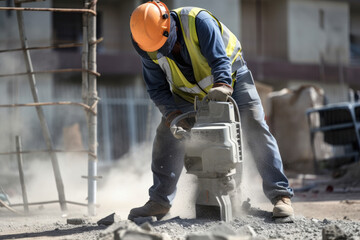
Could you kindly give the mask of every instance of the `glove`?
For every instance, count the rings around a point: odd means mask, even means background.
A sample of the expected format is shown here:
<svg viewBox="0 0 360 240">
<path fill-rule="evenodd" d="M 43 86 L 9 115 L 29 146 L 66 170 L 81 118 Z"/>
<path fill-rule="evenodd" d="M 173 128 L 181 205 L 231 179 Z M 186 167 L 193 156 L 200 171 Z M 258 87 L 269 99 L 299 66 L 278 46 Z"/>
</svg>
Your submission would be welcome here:
<svg viewBox="0 0 360 240">
<path fill-rule="evenodd" d="M 186 119 L 182 119 L 177 124 L 176 123 L 177 127 L 176 129 L 171 129 L 172 133 L 176 139 L 182 139 L 184 134 L 185 133 L 192 127 Z M 166 126 L 170 127 L 172 121 L 177 117 L 183 113 L 179 110 L 172 112 L 166 117 L 166 121 L 165 122 Z"/>
<path fill-rule="evenodd" d="M 225 102 L 227 101 L 229 96 L 231 96 L 233 92 L 233 88 L 229 85 L 224 83 L 215 83 L 207 95 L 209 100 L 217 101 L 221 101 Z"/>
</svg>

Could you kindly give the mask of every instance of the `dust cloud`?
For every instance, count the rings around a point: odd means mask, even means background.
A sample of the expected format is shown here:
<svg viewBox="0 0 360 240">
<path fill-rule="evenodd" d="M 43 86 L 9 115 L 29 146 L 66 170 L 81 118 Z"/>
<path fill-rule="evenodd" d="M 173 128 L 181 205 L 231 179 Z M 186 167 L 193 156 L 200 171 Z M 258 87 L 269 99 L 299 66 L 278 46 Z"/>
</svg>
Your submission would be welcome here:
<svg viewBox="0 0 360 240">
<path fill-rule="evenodd" d="M 127 154 L 120 159 L 116 161 L 111 165 L 103 165 L 99 162 L 98 169 L 98 175 L 103 176 L 98 182 L 97 202 L 99 205 L 97 212 L 98 217 L 106 216 L 114 212 L 119 215 L 122 219 L 126 219 L 131 208 L 142 206 L 148 199 L 148 189 L 152 184 L 151 157 L 152 143 L 147 143 L 133 148 L 137 150 Z M 87 180 L 81 177 L 87 175 L 87 154 L 82 154 L 66 153 L 64 154 L 57 154 L 64 186 L 66 199 L 73 202 L 87 203 Z M 58 199 L 57 191 L 51 161 L 48 159 L 37 159 L 30 161 L 25 173 L 26 177 L 26 184 L 29 202 L 36 202 L 56 200 Z M 184 168 L 178 184 L 177 194 L 168 218 L 170 218 L 178 216 L 182 218 L 191 218 L 195 217 L 195 206 L 197 186 L 197 179 L 195 175 L 187 174 Z M 269 203 L 262 192 L 262 180 L 258 174 L 250 153 L 244 154 L 244 166 L 241 190 L 236 206 L 240 206 L 249 197 L 253 206 L 258 204 Z M 68 205 L 70 214 L 76 214 L 87 215 L 87 208 L 73 205 Z M 20 184 L 17 184 L 18 194 L 11 197 L 12 203 L 22 202 Z M 40 206 L 43 209 L 58 209 L 58 214 L 60 209 L 58 204 Z M 30 210 L 36 211 L 35 207 L 31 207 Z"/>
<path fill-rule="evenodd" d="M 109 213 L 116 212 L 122 219 L 126 219 L 131 208 L 142 206 L 148 199 L 148 188 L 152 185 L 151 162 L 151 143 L 135 147 L 137 150 L 127 154 L 110 167 L 109 171 L 104 174 L 99 187 L 98 196 L 98 201 L 100 205 L 99 212 Z"/>
</svg>

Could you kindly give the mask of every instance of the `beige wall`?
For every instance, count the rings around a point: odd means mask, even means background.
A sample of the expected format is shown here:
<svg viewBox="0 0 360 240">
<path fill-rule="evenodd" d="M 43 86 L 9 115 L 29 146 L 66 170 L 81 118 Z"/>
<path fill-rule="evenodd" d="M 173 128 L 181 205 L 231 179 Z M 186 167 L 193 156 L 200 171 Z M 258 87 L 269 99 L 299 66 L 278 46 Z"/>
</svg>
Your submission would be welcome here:
<svg viewBox="0 0 360 240">
<path fill-rule="evenodd" d="M 349 63 L 349 4 L 345 2 L 323 1 L 307 0 L 288 0 L 288 36 L 289 56 L 290 62 L 303 63 L 320 63 L 322 57 L 325 63 L 330 63 L 334 64 L 340 62 L 345 63 Z M 321 21 L 323 21 L 323 27 L 321 27 Z M 320 19 L 323 14 L 323 20 Z"/>
<path fill-rule="evenodd" d="M 243 47 L 245 56 L 254 57 L 274 58 L 279 59 L 287 59 L 287 24 L 286 20 L 287 12 L 287 0 L 277 0 L 276 2 L 268 0 L 259 1 L 259 2 L 251 0 L 242 0 L 242 17 L 241 21 L 242 27 L 242 36 L 241 40 Z"/>
</svg>

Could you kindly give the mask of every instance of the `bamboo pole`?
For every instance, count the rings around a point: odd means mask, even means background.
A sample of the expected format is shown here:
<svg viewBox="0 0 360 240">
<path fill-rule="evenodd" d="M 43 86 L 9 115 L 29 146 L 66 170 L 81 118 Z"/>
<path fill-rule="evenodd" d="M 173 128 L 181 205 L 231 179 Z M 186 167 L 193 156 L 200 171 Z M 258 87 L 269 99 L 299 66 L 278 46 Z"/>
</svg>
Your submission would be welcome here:
<svg viewBox="0 0 360 240">
<path fill-rule="evenodd" d="M 78 72 L 85 72 L 98 76 L 100 76 L 100 74 L 96 72 L 85 69 L 58 69 L 54 70 L 38 71 L 34 71 L 19 73 L 5 74 L 1 74 L 0 77 L 18 76 L 24 75 L 35 74 L 42 74 L 57 73 L 61 73 Z M 26 51 L 28 50 L 23 50 Z"/>
<path fill-rule="evenodd" d="M 88 114 L 88 140 L 89 150 L 92 154 L 88 154 L 88 213 L 93 216 L 96 215 L 96 202 L 97 180 L 97 156 L 97 146 L 97 115 Z M 87 101 L 89 106 L 94 106 L 94 111 L 97 112 L 97 106 L 96 104 L 98 100 L 97 87 L 97 80 L 96 75 L 92 74 L 88 74 L 87 78 L 88 82 Z M 87 14 L 87 39 L 88 43 L 94 43 L 96 40 L 96 14 Z M 88 63 L 88 69 L 93 72 L 96 72 L 97 68 L 96 61 L 96 44 L 87 44 L 88 52 L 87 65 Z M 96 0 L 85 0 L 85 7 L 90 9 L 96 12 Z"/>
<path fill-rule="evenodd" d="M 51 46 L 34 47 L 22 48 L 8 49 L 0 50 L 0 53 L 9 52 L 19 51 L 26 50 L 40 50 L 49 49 L 64 48 L 68 48 L 79 47 L 83 46 L 83 43 L 62 43 L 64 44 L 49 45 Z M 95 43 L 99 43 L 103 41 L 103 38 L 99 38 Z"/>
<path fill-rule="evenodd" d="M 19 12 L 26 11 L 43 11 L 56 12 L 60 12 L 79 13 L 91 13 L 92 15 L 96 15 L 96 12 L 92 10 L 88 9 L 76 9 L 58 8 L 35 8 L 23 7 L 19 7 L 20 3 L 16 3 L 15 6 L 17 7 L 0 7 L 0 10 L 10 10 Z"/>
<path fill-rule="evenodd" d="M 0 199 L 0 206 L 2 206 L 9 210 L 10 211 L 16 214 L 21 215 L 21 214 L 7 204 L 3 201 Z"/>
<path fill-rule="evenodd" d="M 60 205 L 62 211 L 66 211 L 67 209 L 65 196 L 63 183 L 58 162 L 56 154 L 50 151 L 53 149 L 53 145 L 50 134 L 49 130 L 44 114 L 43 110 L 41 106 L 36 106 L 37 114 L 41 125 L 43 136 L 45 140 L 48 150 L 49 148 L 52 164 L 53 170 L 55 177 L 56 184 Z M 33 68 L 31 59 L 30 54 L 28 50 L 24 50 L 24 59 L 26 64 L 26 68 L 29 73 L 28 76 L 32 94 L 34 102 L 38 104 L 39 100 L 37 91 L 35 75 L 30 72 L 33 72 Z M 24 30 L 24 26 L 23 11 L 17 11 L 17 16 L 21 46 L 23 48 L 28 48 L 26 35 Z M 21 7 L 21 3 L 16 3 L 15 6 L 17 7 Z"/>
<path fill-rule="evenodd" d="M 17 153 L 24 154 L 29 154 L 48 153 L 46 154 L 52 153 L 48 150 L 26 150 L 28 151 L 10 152 L 1 152 L 0 155 L 6 155 L 19 154 Z M 71 150 L 73 151 L 67 150 L 57 150 L 53 149 L 52 152 L 57 153 L 80 153 L 93 154 L 87 150 Z M 95 154 L 94 157 L 96 157 Z"/>
<path fill-rule="evenodd" d="M 39 102 L 35 103 L 17 104 L 8 104 L 0 105 L 0 108 L 17 107 L 36 107 L 40 106 L 59 105 L 71 105 L 83 107 L 85 110 L 89 111 L 93 114 L 95 115 L 98 114 L 94 111 L 93 106 L 89 106 L 85 104 L 76 102 L 72 102 L 65 101 L 61 102 Z M 94 103 L 97 104 L 97 103 L 98 102 Z"/>
<path fill-rule="evenodd" d="M 88 15 L 89 14 L 85 13 L 82 15 L 83 29 L 83 39 L 82 58 L 82 69 L 87 69 L 88 71 L 88 49 L 89 45 L 88 40 Z M 83 101 L 87 106 L 88 102 L 88 76 L 87 72 L 83 71 L 82 74 L 82 99 Z"/>
<path fill-rule="evenodd" d="M 52 201 L 46 201 L 38 202 L 28 203 L 29 206 L 34 205 L 41 205 L 48 204 L 59 203 L 59 201 L 58 200 L 54 200 Z M 76 205 L 83 206 L 87 206 L 87 204 L 85 203 L 80 203 L 72 201 L 66 201 L 66 203 Z M 19 203 L 15 203 L 17 204 L 11 204 L 11 207 L 23 206 L 23 204 Z"/>
<path fill-rule="evenodd" d="M 25 183 L 25 181 L 23 169 L 23 163 L 22 154 L 20 153 L 22 150 L 21 140 L 20 136 L 16 136 L 16 142 L 17 158 L 18 166 L 20 181 L 22 192 L 23 201 L 24 205 L 24 212 L 28 214 L 29 210 L 27 194 Z"/>
</svg>

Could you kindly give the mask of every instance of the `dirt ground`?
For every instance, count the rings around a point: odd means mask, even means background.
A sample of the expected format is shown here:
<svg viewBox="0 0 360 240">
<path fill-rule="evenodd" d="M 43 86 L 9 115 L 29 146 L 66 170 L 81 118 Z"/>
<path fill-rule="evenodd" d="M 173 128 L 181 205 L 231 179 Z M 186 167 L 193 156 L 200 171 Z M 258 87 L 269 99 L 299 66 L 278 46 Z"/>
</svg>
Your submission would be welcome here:
<svg viewBox="0 0 360 240">
<path fill-rule="evenodd" d="M 276 224 L 271 217 L 272 205 L 265 201 L 251 202 L 252 208 L 246 213 L 237 217 L 226 226 L 235 232 L 239 229 L 249 226 L 260 236 L 270 239 L 322 239 L 321 231 L 324 226 L 330 224 L 336 224 L 345 231 L 347 235 L 353 237 L 348 239 L 360 239 L 360 192 L 350 191 L 329 191 L 329 186 L 323 185 L 308 191 L 297 192 L 293 200 L 293 205 L 296 213 L 294 223 L 282 224 Z M 100 219 L 114 212 L 119 215 L 122 221 L 126 221 L 126 209 L 118 210 L 122 206 L 104 206 L 99 208 L 97 216 L 91 217 L 87 216 L 84 207 L 69 205 L 69 210 L 67 214 L 61 212 L 57 204 L 30 207 L 30 214 L 18 216 L 4 208 L 0 208 L 0 239 L 98 239 L 108 226 L 96 224 Z M 206 220 L 198 220 L 194 219 L 192 206 L 178 205 L 175 201 L 174 208 L 166 218 L 153 224 L 153 231 L 167 235 L 172 239 L 185 239 L 186 235 L 198 232 L 206 233 L 211 229 L 222 227 L 222 221 Z M 84 220 L 78 225 L 68 224 L 67 220 L 77 218 Z M 179 216 L 181 212 L 191 212 L 186 216 Z"/>
<path fill-rule="evenodd" d="M 345 239 L 360 240 L 360 185 L 357 171 L 349 177 L 351 181 L 345 184 L 323 176 L 289 174 L 290 183 L 296 192 L 292 202 L 295 212 L 294 223 L 276 224 L 271 216 L 272 206 L 262 193 L 261 185 L 261 179 L 251 171 L 251 167 L 247 166 L 243 185 L 242 200 L 250 199 L 251 208 L 234 217 L 233 221 L 226 223 L 217 220 L 195 219 L 194 198 L 196 192 L 194 175 L 182 174 L 179 181 L 177 195 L 170 213 L 163 220 L 152 223 L 153 232 L 168 235 L 168 239 L 183 240 L 190 234 L 199 233 L 209 233 L 219 228 L 228 233 L 235 235 L 245 228 L 254 235 L 268 239 L 322 239 L 322 229 L 328 226 L 336 225 L 347 235 Z M 59 204 L 53 204 L 30 206 L 30 215 L 16 215 L 0 206 L 0 239 L 99 239 L 115 225 L 109 227 L 96 224 L 99 220 L 113 213 L 119 216 L 121 220 L 116 223 L 127 223 L 127 215 L 131 208 L 143 205 L 148 200 L 147 191 L 152 182 L 149 159 L 142 156 L 151 156 L 149 148 L 144 148 L 140 155 L 128 156 L 117 165 L 99 172 L 104 177 L 98 188 L 98 200 L 99 206 L 96 216 L 87 216 L 87 207 L 68 204 L 68 213 L 61 213 Z M 87 160 L 68 163 L 61 159 L 60 163 L 72 166 L 71 172 L 67 176 L 63 170 L 68 201 L 86 202 L 86 181 L 79 180 L 79 176 L 83 175 Z M 52 175 L 47 179 L 44 174 L 34 174 L 27 184 L 30 201 L 56 199 L 57 194 L 53 184 Z M 36 163 L 31 166 L 36 170 L 41 169 L 42 173 L 51 172 L 51 166 L 45 167 L 41 163 Z M 76 225 L 67 223 L 68 219 L 78 219 L 82 220 Z M 80 169 L 82 173 L 75 173 L 75 169 Z M 21 213 L 23 209 L 19 207 L 15 208 Z M 19 198 L 12 202 L 22 202 Z"/>
</svg>

